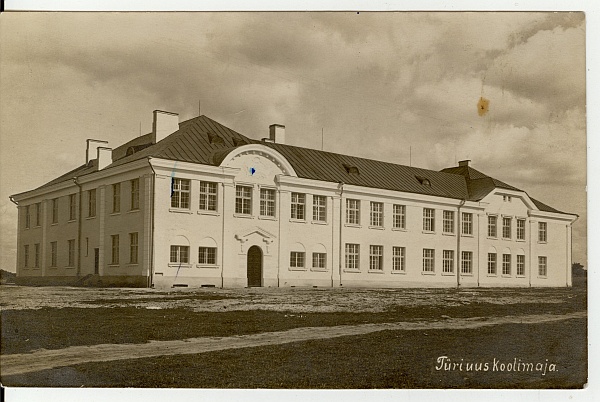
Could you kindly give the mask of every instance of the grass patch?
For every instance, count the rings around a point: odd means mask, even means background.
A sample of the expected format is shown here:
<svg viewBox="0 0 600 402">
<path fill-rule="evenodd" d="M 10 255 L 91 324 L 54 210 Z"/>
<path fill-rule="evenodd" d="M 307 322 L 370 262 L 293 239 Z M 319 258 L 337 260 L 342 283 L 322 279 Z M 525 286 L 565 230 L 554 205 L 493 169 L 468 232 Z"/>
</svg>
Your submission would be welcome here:
<svg viewBox="0 0 600 402">
<path fill-rule="evenodd" d="M 70 346 L 91 345 L 102 343 L 141 343 L 153 340 L 173 340 L 204 336 L 227 336 L 286 330 L 297 327 L 347 325 L 418 320 L 439 320 L 446 316 L 459 318 L 470 317 L 487 317 L 545 313 L 562 314 L 586 309 L 586 297 L 570 297 L 559 303 L 543 303 L 497 304 L 473 302 L 457 306 L 426 305 L 422 306 L 395 306 L 382 313 L 361 312 L 353 313 L 336 312 L 326 313 L 292 313 L 260 310 L 212 312 L 196 312 L 183 308 L 152 310 L 141 307 L 55 308 L 44 308 L 33 310 L 6 310 L 1 312 L 1 354 L 23 353 L 42 348 L 49 349 L 58 349 Z"/>
<path fill-rule="evenodd" d="M 587 381 L 586 319 L 574 319 L 557 323 L 531 324 L 509 324 L 469 330 L 384 331 L 363 335 L 191 355 L 169 356 L 98 363 L 91 363 L 2 378 L 3 384 L 11 386 L 126 387 L 246 388 L 441 388 L 581 388 Z M 526 362 L 555 364 L 557 371 L 545 373 L 493 371 L 494 357 L 505 364 L 517 359 Z M 488 362 L 491 368 L 485 372 L 437 371 L 435 367 L 438 356 L 449 356 L 453 361 Z"/>
</svg>

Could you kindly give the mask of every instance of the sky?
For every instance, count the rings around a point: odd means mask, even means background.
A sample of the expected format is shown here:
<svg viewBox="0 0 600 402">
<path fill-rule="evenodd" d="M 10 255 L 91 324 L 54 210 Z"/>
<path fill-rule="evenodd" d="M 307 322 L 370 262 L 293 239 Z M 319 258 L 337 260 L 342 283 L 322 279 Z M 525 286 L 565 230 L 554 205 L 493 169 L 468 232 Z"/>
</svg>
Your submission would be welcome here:
<svg viewBox="0 0 600 402">
<path fill-rule="evenodd" d="M 286 144 L 321 149 L 322 132 L 324 150 L 436 170 L 456 165 L 458 160 L 471 159 L 473 168 L 526 191 L 531 196 L 558 209 L 581 216 L 573 227 L 573 261 L 587 265 L 586 158 L 586 25 L 584 13 L 485 13 L 383 12 L 203 13 L 3 13 L 0 17 L 0 153 L 0 268 L 15 272 L 17 213 L 8 196 L 35 188 L 85 162 L 85 138 L 104 139 L 114 147 L 151 130 L 152 111 L 158 109 L 179 113 L 181 121 L 196 117 L 199 112 L 247 136 L 257 139 L 268 136 L 268 126 L 274 123 L 286 125 Z M 487 113 L 478 113 L 478 103 L 482 97 L 489 101 Z"/>
</svg>

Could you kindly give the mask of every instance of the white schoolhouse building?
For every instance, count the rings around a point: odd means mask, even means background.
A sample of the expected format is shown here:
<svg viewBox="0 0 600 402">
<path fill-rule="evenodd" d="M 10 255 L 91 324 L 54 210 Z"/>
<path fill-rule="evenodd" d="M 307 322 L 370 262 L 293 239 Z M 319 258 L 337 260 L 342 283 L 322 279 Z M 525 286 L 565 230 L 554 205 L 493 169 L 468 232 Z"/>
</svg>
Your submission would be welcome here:
<svg viewBox="0 0 600 402">
<path fill-rule="evenodd" d="M 284 125 L 270 125 L 269 138 L 253 140 L 202 115 L 180 123 L 177 114 L 154 110 L 153 131 L 110 150 L 103 141 L 87 140 L 86 163 L 38 188 L 11 196 L 18 209 L 18 236 L 17 281 L 21 284 L 52 284 L 98 286 L 175 287 L 253 287 L 440 287 L 571 286 L 571 227 L 578 216 L 562 212 L 530 197 L 526 192 L 477 171 L 466 160 L 441 172 L 287 145 Z"/>
</svg>

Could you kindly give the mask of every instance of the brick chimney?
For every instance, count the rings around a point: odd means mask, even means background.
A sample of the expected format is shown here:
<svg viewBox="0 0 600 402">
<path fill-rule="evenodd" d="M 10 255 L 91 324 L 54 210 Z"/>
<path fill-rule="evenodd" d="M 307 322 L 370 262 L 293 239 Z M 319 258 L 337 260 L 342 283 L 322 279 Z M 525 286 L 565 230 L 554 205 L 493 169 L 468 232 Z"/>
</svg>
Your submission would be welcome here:
<svg viewBox="0 0 600 402">
<path fill-rule="evenodd" d="M 107 147 L 97 147 L 98 171 L 103 169 L 112 163 L 112 149 Z"/>
<path fill-rule="evenodd" d="M 460 167 L 465 166 L 465 167 L 469 167 L 470 165 L 471 160 L 461 160 L 463 161 L 459 161 L 459 163 L 458 163 Z"/>
<path fill-rule="evenodd" d="M 97 149 L 104 146 L 108 144 L 108 141 L 99 140 L 93 139 L 86 139 L 86 165 L 90 160 L 94 159 L 94 156 L 97 156 Z"/>
<path fill-rule="evenodd" d="M 269 126 L 269 140 L 272 142 L 280 144 L 285 144 L 285 126 L 283 125 L 277 124 L 273 124 Z"/>
<path fill-rule="evenodd" d="M 158 110 L 153 110 L 153 117 L 152 143 L 156 143 L 160 141 L 165 138 L 179 129 L 179 115 L 175 113 Z"/>
</svg>

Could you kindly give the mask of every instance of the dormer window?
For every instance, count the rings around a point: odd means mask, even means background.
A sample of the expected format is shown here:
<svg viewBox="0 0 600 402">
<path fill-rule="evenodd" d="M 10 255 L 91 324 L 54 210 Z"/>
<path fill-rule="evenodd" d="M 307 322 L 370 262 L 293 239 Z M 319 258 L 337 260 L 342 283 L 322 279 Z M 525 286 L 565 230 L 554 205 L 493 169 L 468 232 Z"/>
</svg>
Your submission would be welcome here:
<svg viewBox="0 0 600 402">
<path fill-rule="evenodd" d="M 359 175 L 359 171 L 358 167 L 347 164 L 343 164 L 343 166 L 348 174 L 355 175 Z"/>
<path fill-rule="evenodd" d="M 223 144 L 224 142 L 224 140 L 219 136 L 213 133 L 209 132 L 207 133 L 209 140 L 209 142 L 212 144 Z"/>
<path fill-rule="evenodd" d="M 422 185 L 426 186 L 431 187 L 431 183 L 429 179 L 423 177 L 417 176 L 414 177 L 419 181 L 419 183 Z"/>
<path fill-rule="evenodd" d="M 238 146 L 247 144 L 247 143 L 244 139 L 240 138 L 233 138 L 233 140 L 234 146 Z"/>
</svg>

